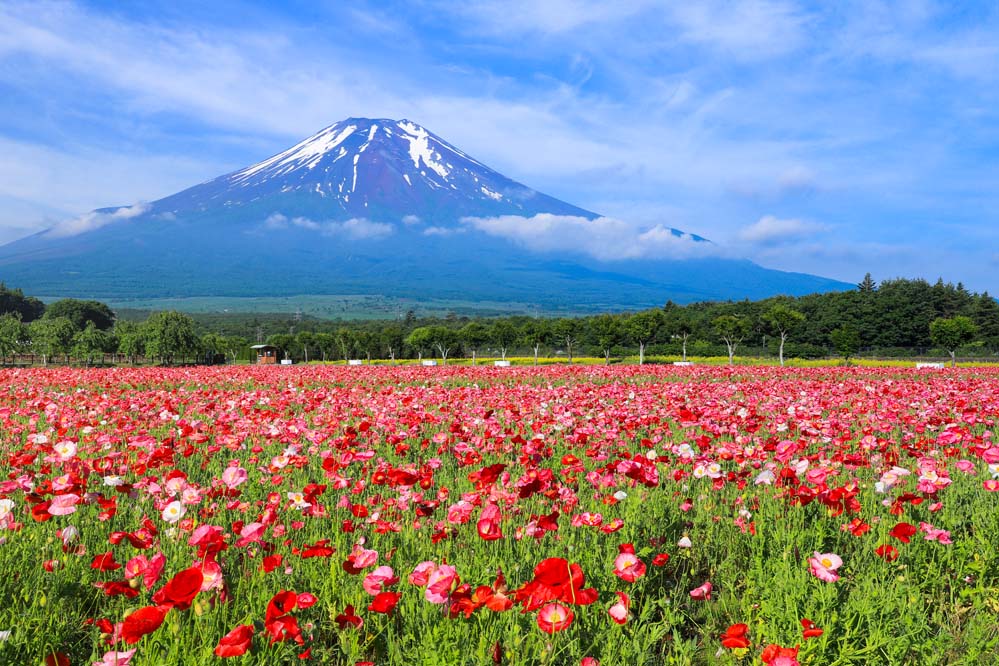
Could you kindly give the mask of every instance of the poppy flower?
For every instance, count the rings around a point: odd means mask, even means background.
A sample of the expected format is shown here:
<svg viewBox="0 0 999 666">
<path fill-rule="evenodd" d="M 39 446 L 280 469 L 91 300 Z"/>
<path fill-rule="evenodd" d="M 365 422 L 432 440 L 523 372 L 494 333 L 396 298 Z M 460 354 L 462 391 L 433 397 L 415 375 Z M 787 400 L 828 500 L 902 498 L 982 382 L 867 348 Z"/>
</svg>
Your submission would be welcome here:
<svg viewBox="0 0 999 666">
<path fill-rule="evenodd" d="M 889 544 L 883 544 L 875 549 L 875 553 L 886 561 L 888 562 L 892 562 L 898 559 L 899 553 L 897 548 Z"/>
<path fill-rule="evenodd" d="M 244 655 L 251 648 L 252 638 L 254 631 L 253 625 L 240 625 L 226 634 L 220 641 L 214 651 L 215 656 L 224 658 Z"/>
<path fill-rule="evenodd" d="M 347 605 L 345 611 L 337 615 L 334 619 L 341 631 L 349 626 L 359 629 L 363 626 L 363 619 L 355 614 L 355 610 L 353 605 Z"/>
<path fill-rule="evenodd" d="M 157 606 L 148 606 L 136 610 L 124 619 L 121 630 L 121 637 L 128 644 L 135 644 L 144 636 L 157 630 L 164 620 L 167 609 Z"/>
<path fill-rule="evenodd" d="M 840 557 L 833 553 L 827 553 L 821 554 L 815 551 L 814 556 L 808 559 L 808 563 L 810 567 L 810 572 L 816 577 L 825 582 L 834 582 L 838 580 L 840 576 L 835 572 L 843 563 Z"/>
<path fill-rule="evenodd" d="M 402 594 L 395 592 L 380 592 L 368 606 L 368 610 L 379 613 L 389 614 L 390 615 L 398 603 Z"/>
<path fill-rule="evenodd" d="M 109 551 L 95 556 L 94 557 L 91 563 L 91 569 L 103 571 L 112 571 L 122 568 L 121 564 L 115 561 L 113 553 Z"/>
<path fill-rule="evenodd" d="M 539 610 L 537 618 L 537 623 L 540 629 L 546 633 L 553 634 L 566 628 L 573 622 L 574 616 L 570 608 L 560 603 L 548 603 Z"/>
<path fill-rule="evenodd" d="M 367 593 L 373 596 L 377 595 L 385 587 L 389 587 L 397 583 L 400 580 L 395 576 L 392 567 L 382 565 L 378 567 L 363 579 L 362 586 Z"/>
<path fill-rule="evenodd" d="M 707 581 L 689 592 L 691 598 L 699 600 L 710 600 L 713 587 L 712 582 Z"/>
<path fill-rule="evenodd" d="M 903 522 L 898 522 L 888 534 L 893 537 L 904 543 L 910 543 L 911 537 L 917 533 L 917 528 L 911 524 Z"/>
<path fill-rule="evenodd" d="M 196 567 L 192 567 L 179 572 L 159 590 L 153 595 L 152 600 L 157 604 L 166 608 L 175 608 L 180 611 L 187 610 L 195 597 L 201 590 L 204 579 L 202 571 Z"/>
<path fill-rule="evenodd" d="M 614 574 L 626 582 L 632 583 L 646 574 L 646 565 L 634 554 L 634 547 L 630 544 L 624 544 L 619 547 L 621 551 L 614 561 Z"/>
<path fill-rule="evenodd" d="M 534 578 L 513 593 L 516 603 L 522 603 L 525 611 L 535 610 L 548 601 L 560 601 L 571 604 L 588 605 L 596 601 L 598 594 L 594 588 L 583 588 L 585 577 L 579 564 L 569 562 L 562 558 L 548 558 L 537 565 L 534 570 Z"/>
<path fill-rule="evenodd" d="M 265 624 L 274 619 L 287 614 L 294 610 L 298 601 L 298 595 L 292 591 L 282 590 L 275 594 L 269 602 L 265 614 Z"/>
<path fill-rule="evenodd" d="M 618 624 L 625 624 L 628 618 L 630 605 L 630 599 L 628 595 L 622 592 L 617 592 L 618 601 L 609 608 L 608 612 L 614 622 Z"/>
<path fill-rule="evenodd" d="M 803 618 L 800 622 L 803 628 L 803 638 L 806 640 L 810 638 L 815 638 L 820 637 L 823 633 L 823 629 L 820 628 L 813 622 L 809 619 Z"/>
<path fill-rule="evenodd" d="M 791 648 L 787 648 L 772 644 L 765 647 L 761 654 L 761 660 L 770 666 L 800 666 L 797 659 L 798 647 Z"/>
<path fill-rule="evenodd" d="M 729 626 L 725 633 L 721 637 L 722 646 L 728 649 L 738 649 L 747 648 L 751 645 L 747 635 L 749 628 L 747 624 L 741 623 Z"/>
</svg>

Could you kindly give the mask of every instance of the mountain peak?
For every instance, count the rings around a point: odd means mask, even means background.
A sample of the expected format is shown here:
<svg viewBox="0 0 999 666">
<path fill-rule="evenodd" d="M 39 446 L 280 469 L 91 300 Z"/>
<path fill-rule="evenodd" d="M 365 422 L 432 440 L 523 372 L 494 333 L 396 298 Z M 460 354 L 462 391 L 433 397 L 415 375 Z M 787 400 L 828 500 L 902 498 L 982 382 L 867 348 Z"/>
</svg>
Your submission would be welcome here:
<svg viewBox="0 0 999 666">
<path fill-rule="evenodd" d="M 351 117 L 332 124 L 286 150 L 253 165 L 191 188 L 153 204 L 157 210 L 177 216 L 190 209 L 205 209 L 220 204 L 229 208 L 258 208 L 273 200 L 271 212 L 285 212 L 290 202 L 298 215 L 306 208 L 322 207 L 321 219 L 377 218 L 392 223 L 414 215 L 443 225 L 456 224 L 463 216 L 532 215 L 542 213 L 597 218 L 596 214 L 551 198 L 503 176 L 413 121 Z M 305 205 L 307 199 L 317 205 Z"/>
</svg>

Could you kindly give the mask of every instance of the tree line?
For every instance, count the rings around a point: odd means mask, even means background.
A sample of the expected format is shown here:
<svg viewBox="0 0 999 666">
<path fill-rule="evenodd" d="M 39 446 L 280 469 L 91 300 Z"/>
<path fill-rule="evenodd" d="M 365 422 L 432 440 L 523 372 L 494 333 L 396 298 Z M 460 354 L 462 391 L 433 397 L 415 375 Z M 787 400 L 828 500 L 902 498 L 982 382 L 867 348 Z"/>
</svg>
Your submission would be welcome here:
<svg viewBox="0 0 999 666">
<path fill-rule="evenodd" d="M 570 362 L 580 355 L 599 355 L 609 363 L 612 357 L 637 356 L 640 364 L 650 356 L 727 356 L 731 363 L 740 351 L 774 356 L 782 365 L 786 357 L 815 358 L 837 354 L 847 359 L 863 350 L 885 357 L 947 352 L 954 361 L 958 352 L 981 357 L 999 352 L 999 303 L 987 293 L 971 293 L 963 285 L 902 278 L 875 283 L 869 274 L 853 290 L 796 297 L 781 296 L 755 301 L 702 302 L 683 305 L 668 302 L 662 307 L 635 312 L 577 317 L 547 318 L 516 316 L 488 319 L 467 317 L 422 318 L 412 311 L 397 320 L 341 322 L 302 317 L 267 317 L 265 327 L 258 316 L 207 317 L 170 311 L 153 313 L 141 320 L 119 318 L 105 303 L 65 299 L 46 305 L 0 283 L 0 357 L 31 354 L 43 363 L 76 361 L 88 364 L 111 356 L 111 362 L 234 362 L 253 358 L 252 343 L 264 343 L 279 347 L 283 356 L 299 361 L 425 358 L 450 359 L 528 355 L 537 363 L 542 356 L 556 356 Z"/>
</svg>

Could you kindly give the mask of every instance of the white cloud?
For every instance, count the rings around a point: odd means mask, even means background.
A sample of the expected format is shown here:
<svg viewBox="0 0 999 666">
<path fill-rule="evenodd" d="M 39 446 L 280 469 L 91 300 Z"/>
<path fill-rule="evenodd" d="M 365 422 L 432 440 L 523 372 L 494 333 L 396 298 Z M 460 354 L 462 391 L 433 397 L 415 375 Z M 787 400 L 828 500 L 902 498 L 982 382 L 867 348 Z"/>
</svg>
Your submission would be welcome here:
<svg viewBox="0 0 999 666">
<path fill-rule="evenodd" d="M 413 215 L 407 215 L 402 218 L 403 224 L 411 226 L 420 224 L 421 220 L 419 216 Z"/>
<path fill-rule="evenodd" d="M 341 223 L 331 223 L 323 230 L 328 235 L 342 234 L 348 238 L 354 240 L 381 238 L 390 235 L 393 231 L 393 227 L 388 224 L 370 221 L 363 218 L 354 218 Z"/>
<path fill-rule="evenodd" d="M 310 230 L 320 230 L 321 226 L 320 224 L 306 217 L 297 216 L 289 219 L 288 217 L 280 213 L 272 213 L 265 221 L 265 227 L 269 229 L 284 229 L 293 226 Z"/>
<path fill-rule="evenodd" d="M 281 213 L 273 213 L 264 221 L 264 227 L 269 230 L 279 230 L 294 227 L 318 232 L 326 236 L 344 237 L 350 240 L 357 240 L 383 238 L 393 233 L 394 229 L 390 224 L 375 222 L 362 218 L 354 218 L 341 222 L 320 222 L 301 216 L 289 217 Z"/>
<path fill-rule="evenodd" d="M 466 230 L 462 228 L 449 227 L 431 226 L 423 230 L 423 235 L 428 236 L 448 236 L 457 233 L 462 233 Z"/>
<path fill-rule="evenodd" d="M 695 240 L 688 234 L 677 235 L 661 224 L 649 228 L 636 225 L 618 219 L 602 217 L 591 220 L 583 217 L 540 214 L 529 218 L 520 216 L 502 216 L 486 218 L 471 217 L 463 218 L 461 222 L 487 234 L 507 239 L 522 245 L 532 251 L 547 252 L 572 252 L 585 254 L 600 260 L 688 258 L 718 253 L 719 248 L 711 243 Z"/>
<path fill-rule="evenodd" d="M 823 225 L 797 219 L 781 219 L 771 215 L 767 215 L 761 218 L 756 222 L 745 227 L 739 231 L 738 238 L 743 241 L 758 244 L 769 245 L 785 243 L 811 237 L 828 229 Z"/>
<path fill-rule="evenodd" d="M 695 2 L 684 1 L 672 3 L 667 13 L 680 30 L 680 37 L 685 41 L 706 45 L 742 60 L 755 60 L 782 55 L 794 51 L 803 43 L 805 36 L 803 28 L 806 18 L 795 4 L 773 0 L 739 0 L 735 2 L 712 0 L 699 0 Z"/>
<path fill-rule="evenodd" d="M 113 223 L 132 219 L 146 213 L 150 208 L 147 203 L 139 203 L 132 206 L 119 208 L 111 211 L 93 211 L 72 219 L 58 223 L 45 233 L 45 237 L 56 238 L 72 237 L 83 233 L 92 231 Z"/>
</svg>

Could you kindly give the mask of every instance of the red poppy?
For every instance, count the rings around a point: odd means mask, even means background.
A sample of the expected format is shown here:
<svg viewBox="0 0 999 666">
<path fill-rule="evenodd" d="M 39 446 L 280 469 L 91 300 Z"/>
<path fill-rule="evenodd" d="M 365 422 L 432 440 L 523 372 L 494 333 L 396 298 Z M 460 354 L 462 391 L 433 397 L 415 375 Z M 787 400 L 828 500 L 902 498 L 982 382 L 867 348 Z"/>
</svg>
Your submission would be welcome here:
<svg viewBox="0 0 999 666">
<path fill-rule="evenodd" d="M 278 567 L 282 565 L 283 556 L 279 553 L 274 555 L 269 555 L 264 557 L 262 563 L 262 569 L 265 573 L 269 573 Z"/>
<path fill-rule="evenodd" d="M 168 608 L 172 607 L 180 611 L 188 609 L 196 596 L 200 591 L 205 578 L 200 568 L 192 567 L 179 572 L 159 590 L 153 595 L 152 600 L 157 604 Z"/>
<path fill-rule="evenodd" d="M 800 621 L 803 628 L 803 638 L 806 640 L 810 638 L 815 638 L 819 637 L 823 634 L 823 630 L 816 625 L 810 619 L 804 618 Z"/>
<path fill-rule="evenodd" d="M 269 602 L 265 614 L 265 624 L 292 611 L 296 607 L 298 600 L 298 596 L 295 592 L 282 590 L 275 594 Z"/>
<path fill-rule="evenodd" d="M 587 605 L 596 601 L 598 594 L 594 588 L 583 589 L 585 577 L 580 566 L 575 563 L 570 564 L 564 558 L 548 558 L 535 567 L 533 579 L 514 592 L 514 598 L 517 603 L 523 603 L 525 612 L 537 609 L 546 601 L 561 601 L 572 604 Z"/>
<path fill-rule="evenodd" d="M 97 555 L 93 558 L 91 565 L 92 569 L 104 571 L 111 571 L 119 569 L 122 565 L 116 562 L 112 552 L 108 551 L 108 552 Z"/>
<path fill-rule="evenodd" d="M 918 530 L 915 526 L 904 522 L 900 522 L 888 533 L 893 537 L 904 543 L 909 543 L 912 536 L 916 534 Z"/>
<path fill-rule="evenodd" d="M 722 646 L 729 649 L 734 649 L 747 648 L 751 645 L 747 635 L 749 628 L 747 624 L 741 623 L 731 625 L 721 637 Z"/>
<path fill-rule="evenodd" d="M 158 629 L 164 620 L 167 610 L 158 606 L 148 606 L 136 610 L 124 619 L 121 630 L 121 637 L 128 644 L 135 644 L 144 636 Z"/>
<path fill-rule="evenodd" d="M 888 544 L 881 544 L 875 551 L 875 553 L 886 561 L 891 562 L 898 559 L 899 553 L 897 548 Z"/>
<path fill-rule="evenodd" d="M 396 592 L 380 592 L 374 599 L 368 607 L 368 610 L 375 612 L 387 614 L 391 614 L 400 599 L 401 594 Z"/>
<path fill-rule="evenodd" d="M 334 619 L 341 631 L 349 626 L 359 629 L 363 626 L 363 619 L 355 614 L 355 608 L 351 605 L 347 605 L 344 613 L 338 614 Z"/>
<path fill-rule="evenodd" d="M 216 656 L 224 658 L 244 655 L 251 647 L 252 639 L 254 628 L 252 625 L 240 625 L 225 635 L 220 641 L 214 652 Z"/>
<path fill-rule="evenodd" d="M 790 648 L 782 647 L 774 644 L 770 644 L 764 648 L 761 654 L 761 659 L 763 663 L 768 664 L 780 657 L 784 657 L 796 660 L 798 653 L 798 647 Z"/>
</svg>

